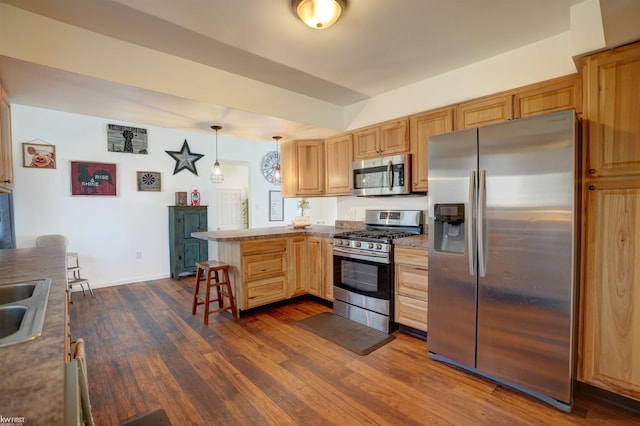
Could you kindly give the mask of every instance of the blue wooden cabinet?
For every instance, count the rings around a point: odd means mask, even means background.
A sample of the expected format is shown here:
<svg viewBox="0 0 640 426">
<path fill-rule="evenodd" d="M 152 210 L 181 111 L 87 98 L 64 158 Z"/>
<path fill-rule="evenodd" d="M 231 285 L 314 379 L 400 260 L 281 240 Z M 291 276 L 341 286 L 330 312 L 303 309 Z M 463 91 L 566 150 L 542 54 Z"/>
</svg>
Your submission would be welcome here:
<svg viewBox="0 0 640 426">
<path fill-rule="evenodd" d="M 171 278 L 177 279 L 180 275 L 184 275 L 196 272 L 196 262 L 203 260 L 208 260 L 208 241 L 197 239 L 190 236 L 194 232 L 200 232 L 207 231 L 207 206 L 169 206 L 169 234 Z"/>
</svg>

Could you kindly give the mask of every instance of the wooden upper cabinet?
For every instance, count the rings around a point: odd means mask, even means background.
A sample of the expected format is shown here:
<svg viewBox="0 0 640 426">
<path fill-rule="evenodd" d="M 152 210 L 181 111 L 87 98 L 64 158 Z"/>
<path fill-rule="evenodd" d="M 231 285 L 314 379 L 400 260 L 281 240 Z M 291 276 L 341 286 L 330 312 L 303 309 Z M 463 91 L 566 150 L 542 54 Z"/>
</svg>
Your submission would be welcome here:
<svg viewBox="0 0 640 426">
<path fill-rule="evenodd" d="M 7 95 L 0 84 L 0 192 L 8 192 L 13 188 L 14 182 L 13 167 L 12 144 L 11 121 L 11 106 Z"/>
<path fill-rule="evenodd" d="M 514 118 L 523 118 L 543 114 L 573 109 L 578 113 L 582 113 L 582 80 L 580 75 L 573 75 L 533 85 L 520 89 L 514 94 Z"/>
<path fill-rule="evenodd" d="M 282 178 L 281 189 L 283 197 L 318 196 L 323 195 L 324 191 L 324 144 L 322 140 L 294 140 L 282 144 L 281 155 Z"/>
<path fill-rule="evenodd" d="M 401 153 L 405 153 L 410 151 L 409 131 L 409 122 L 408 118 L 397 119 L 353 131 L 354 156 L 355 160 L 385 156 Z"/>
<path fill-rule="evenodd" d="M 353 132 L 353 142 L 354 156 L 355 160 L 380 156 L 380 150 L 379 146 L 380 136 L 380 128 L 377 126 L 373 126 L 357 130 Z"/>
<path fill-rule="evenodd" d="M 457 123 L 456 130 L 471 128 L 508 121 L 513 118 L 513 96 L 510 92 L 509 94 L 502 94 L 483 98 L 459 104 L 457 108 Z"/>
<path fill-rule="evenodd" d="M 352 195 L 352 180 L 353 144 L 352 134 L 349 133 L 326 139 L 324 143 L 325 163 L 325 195 L 333 196 L 340 195 Z"/>
<path fill-rule="evenodd" d="M 380 133 L 381 143 L 380 141 L 381 154 L 385 156 L 401 153 L 405 153 L 410 151 L 409 129 L 409 122 L 408 118 L 405 118 L 384 123 L 381 126 Z"/>
<path fill-rule="evenodd" d="M 432 136 L 453 131 L 454 127 L 455 108 L 451 107 L 416 115 L 410 117 L 410 134 L 412 161 L 412 192 L 424 192 L 428 191 L 428 138 Z"/>
<path fill-rule="evenodd" d="M 585 172 L 588 178 L 640 175 L 640 42 L 586 58 L 583 63 L 583 75 L 585 100 L 584 117 L 586 121 L 588 140 Z"/>
</svg>

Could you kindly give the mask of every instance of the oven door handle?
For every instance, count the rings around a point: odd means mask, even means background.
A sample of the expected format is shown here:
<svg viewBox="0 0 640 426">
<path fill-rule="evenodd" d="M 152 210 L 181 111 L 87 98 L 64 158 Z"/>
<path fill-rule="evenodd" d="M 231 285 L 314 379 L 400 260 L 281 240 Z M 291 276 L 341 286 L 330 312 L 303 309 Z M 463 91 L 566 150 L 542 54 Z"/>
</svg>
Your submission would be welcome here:
<svg viewBox="0 0 640 426">
<path fill-rule="evenodd" d="M 390 257 L 385 254 L 363 254 L 360 252 L 353 251 L 345 249 L 339 249 L 334 247 L 333 251 L 333 255 L 335 256 L 367 261 L 378 263 L 390 264 Z"/>
</svg>

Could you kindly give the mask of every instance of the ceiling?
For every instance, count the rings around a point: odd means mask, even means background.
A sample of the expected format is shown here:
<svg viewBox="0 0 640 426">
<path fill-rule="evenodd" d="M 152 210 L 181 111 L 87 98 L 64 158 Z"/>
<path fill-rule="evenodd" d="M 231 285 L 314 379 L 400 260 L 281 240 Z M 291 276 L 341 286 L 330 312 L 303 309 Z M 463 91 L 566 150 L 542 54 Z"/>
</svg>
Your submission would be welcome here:
<svg viewBox="0 0 640 426">
<path fill-rule="evenodd" d="M 143 124 L 206 132 L 211 124 L 222 124 L 225 136 L 267 141 L 276 134 L 292 137 L 325 137 L 344 130 L 349 124 L 340 121 L 345 107 L 571 30 L 570 8 L 584 0 L 349 0 L 346 12 L 334 26 L 325 30 L 309 29 L 294 16 L 288 0 L 2 0 L 13 11 L 20 9 L 67 24 L 61 30 L 78 27 L 83 37 L 70 43 L 53 30 L 46 34 L 47 42 L 71 45 L 67 64 L 59 57 L 42 61 L 0 51 L 0 75 L 13 103 L 90 115 Z M 612 23 L 629 18 L 627 11 L 637 0 L 600 0 L 603 17 Z M 157 77 L 132 77 L 141 69 L 174 76 L 162 86 L 146 83 Z M 94 72 L 89 69 L 96 53 L 111 57 L 111 66 Z M 128 59 L 122 64 L 113 45 L 123 52 L 139 52 L 140 62 Z M 14 41 L 27 44 L 30 30 L 35 38 L 37 31 L 31 28 Z M 308 118 L 313 114 L 339 117 L 325 120 Z M 167 60 L 151 63 L 143 59 L 153 55 Z M 47 19 L 37 26 L 47 28 L 52 21 Z"/>
</svg>

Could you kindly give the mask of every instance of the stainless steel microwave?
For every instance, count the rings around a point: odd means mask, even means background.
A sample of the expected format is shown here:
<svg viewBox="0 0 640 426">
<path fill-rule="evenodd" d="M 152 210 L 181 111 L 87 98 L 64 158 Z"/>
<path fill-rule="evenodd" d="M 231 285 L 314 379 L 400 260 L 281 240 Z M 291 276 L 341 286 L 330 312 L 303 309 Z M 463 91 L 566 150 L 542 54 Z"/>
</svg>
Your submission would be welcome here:
<svg viewBox="0 0 640 426">
<path fill-rule="evenodd" d="M 411 178 L 410 154 L 402 154 L 398 155 L 362 160 L 353 162 L 352 168 L 353 176 L 353 189 L 352 194 L 355 196 L 376 196 L 393 195 L 410 194 L 411 190 L 410 182 Z"/>
</svg>

